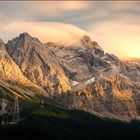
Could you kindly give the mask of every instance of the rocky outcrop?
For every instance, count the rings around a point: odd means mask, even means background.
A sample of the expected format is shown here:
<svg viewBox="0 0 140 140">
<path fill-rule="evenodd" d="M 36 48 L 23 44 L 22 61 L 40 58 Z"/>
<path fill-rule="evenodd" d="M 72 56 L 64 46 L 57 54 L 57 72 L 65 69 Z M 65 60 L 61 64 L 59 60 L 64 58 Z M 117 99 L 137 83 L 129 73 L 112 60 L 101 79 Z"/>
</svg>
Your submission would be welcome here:
<svg viewBox="0 0 140 140">
<path fill-rule="evenodd" d="M 95 111 L 104 115 L 115 116 L 122 119 L 129 119 L 135 118 L 139 116 L 139 105 L 140 99 L 139 101 L 140 93 L 140 84 L 132 82 L 139 82 L 139 66 L 138 62 L 132 65 L 132 63 L 121 61 L 118 57 L 113 54 L 105 53 L 101 47 L 97 43 L 93 41 L 87 36 L 83 36 L 81 40 L 81 47 L 71 48 L 67 48 L 64 46 L 59 46 L 55 44 L 50 43 L 47 47 L 52 51 L 53 51 L 56 56 L 59 60 L 67 75 L 71 80 L 73 84 L 72 92 L 57 96 L 53 97 L 58 101 L 64 104 L 70 108 L 83 109 L 86 111 L 93 112 Z M 95 80 L 91 79 L 95 78 Z"/>
<path fill-rule="evenodd" d="M 103 78 L 94 82 L 94 83 L 88 85 L 77 91 L 72 94 L 72 93 L 63 94 L 60 98 L 60 96 L 55 97 L 58 101 L 64 104 L 68 107 L 72 109 L 72 108 L 81 109 L 79 110 L 84 109 L 84 110 L 89 112 L 94 113 L 95 111 L 103 115 L 108 117 L 108 113 L 110 117 L 111 116 L 115 116 L 123 120 L 135 119 L 136 118 L 140 115 L 140 83 L 134 84 L 132 83 L 128 80 L 116 75 L 109 78 Z"/>
<path fill-rule="evenodd" d="M 31 81 L 44 88 L 50 95 L 53 94 L 59 94 L 63 92 L 65 92 L 71 88 L 69 83 L 69 79 L 66 76 L 58 61 L 54 54 L 50 51 L 36 38 L 32 37 L 27 33 L 22 33 L 24 34 L 20 34 L 19 37 L 15 38 L 7 43 L 6 46 L 6 48 L 8 52 L 15 62 L 20 68 L 24 75 Z"/>
<path fill-rule="evenodd" d="M 50 49 L 56 56 L 59 60 L 62 66 L 65 71 L 67 76 L 72 80 L 80 82 L 83 81 L 87 80 L 94 76 L 94 77 L 99 78 L 102 76 L 109 76 L 113 74 L 122 74 L 125 76 L 127 75 L 127 71 L 124 63 L 116 56 L 112 54 L 105 53 L 101 47 L 94 41 L 93 41 L 87 36 L 83 36 L 81 39 L 81 46 L 79 47 L 73 47 L 69 48 L 64 46 L 56 45 L 58 44 L 49 43 L 46 45 L 48 49 Z"/>
<path fill-rule="evenodd" d="M 0 42 L 0 73 L 1 79 L 0 77 L 0 82 L 5 82 L 10 85 L 13 86 L 15 87 L 13 88 L 20 87 L 27 92 L 25 93 L 28 94 L 31 96 L 35 95 L 36 94 L 42 94 L 46 96 L 47 96 L 47 92 L 30 81 L 25 77 L 24 76 L 21 71 L 20 69 L 13 60 L 7 52 L 5 48 L 5 45 L 3 41 L 1 39 Z"/>
<path fill-rule="evenodd" d="M 85 61 L 84 61 L 80 55 L 79 49 L 73 48 L 66 48 L 62 46 L 59 47 L 55 46 L 48 46 L 47 44 L 47 48 L 48 48 L 53 52 L 54 52 L 56 56 L 59 60 L 66 74 L 71 80 L 76 81 L 83 81 L 89 78 L 93 75 L 91 71 L 90 73 L 88 66 Z"/>
<path fill-rule="evenodd" d="M 140 59 L 131 59 L 129 60 L 125 61 L 124 60 L 125 66 L 126 64 L 127 74 L 131 81 L 136 82 L 140 82 Z"/>
</svg>

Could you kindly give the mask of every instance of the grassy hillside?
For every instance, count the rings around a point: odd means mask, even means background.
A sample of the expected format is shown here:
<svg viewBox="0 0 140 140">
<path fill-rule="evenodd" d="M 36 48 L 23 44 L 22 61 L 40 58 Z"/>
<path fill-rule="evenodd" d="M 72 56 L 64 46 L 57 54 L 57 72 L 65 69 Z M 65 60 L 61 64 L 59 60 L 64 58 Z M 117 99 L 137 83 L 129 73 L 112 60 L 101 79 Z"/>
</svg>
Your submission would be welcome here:
<svg viewBox="0 0 140 140">
<path fill-rule="evenodd" d="M 47 139 L 55 138 L 57 140 L 62 140 L 67 139 L 65 140 L 70 140 L 74 138 L 81 139 L 89 139 L 100 140 L 117 139 L 115 140 L 128 138 L 133 139 L 136 137 L 138 138 L 140 133 L 140 123 L 136 121 L 134 121 L 130 123 L 126 123 L 114 120 L 110 120 L 105 118 L 101 118 L 91 114 L 83 111 L 73 110 L 68 110 L 56 103 L 49 99 L 46 99 L 45 104 L 45 108 L 41 108 L 39 103 L 22 102 L 20 105 L 23 109 L 20 113 L 21 118 L 23 119 L 18 125 L 12 126 L 6 126 L 0 129 L 0 139 L 25 139 L 35 137 L 39 139 L 44 137 Z"/>
</svg>

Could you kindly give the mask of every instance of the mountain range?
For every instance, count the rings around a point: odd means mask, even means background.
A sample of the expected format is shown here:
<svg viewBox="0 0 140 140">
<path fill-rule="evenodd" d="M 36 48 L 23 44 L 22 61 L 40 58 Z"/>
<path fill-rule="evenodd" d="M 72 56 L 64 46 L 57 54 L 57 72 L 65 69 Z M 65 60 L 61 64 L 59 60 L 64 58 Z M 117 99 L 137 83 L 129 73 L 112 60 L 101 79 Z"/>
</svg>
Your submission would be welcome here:
<svg viewBox="0 0 140 140">
<path fill-rule="evenodd" d="M 89 36 L 85 35 L 80 37 L 79 43 L 73 44 L 69 46 L 65 46 L 65 44 L 58 43 L 52 42 L 41 43 L 37 38 L 31 36 L 27 33 L 22 33 L 17 37 L 9 41 L 5 44 L 1 39 L 0 42 L 0 74 L 1 72 L 0 85 L 17 92 L 13 92 L 14 94 L 18 94 L 20 98 L 25 99 L 33 99 L 41 96 L 52 99 L 57 102 L 69 109 L 74 109 L 83 110 L 90 113 L 99 115 L 99 116 L 127 121 L 134 119 L 139 119 L 140 111 L 140 59 L 121 60 L 113 54 L 106 53 L 103 49 L 97 42 L 92 40 Z"/>
</svg>

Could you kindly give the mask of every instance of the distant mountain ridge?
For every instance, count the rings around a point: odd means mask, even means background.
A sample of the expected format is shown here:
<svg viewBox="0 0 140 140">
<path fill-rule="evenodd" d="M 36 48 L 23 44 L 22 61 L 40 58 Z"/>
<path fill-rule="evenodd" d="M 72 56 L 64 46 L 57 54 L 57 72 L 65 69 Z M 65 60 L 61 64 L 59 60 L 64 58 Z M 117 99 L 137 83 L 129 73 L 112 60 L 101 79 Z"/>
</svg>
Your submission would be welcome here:
<svg viewBox="0 0 140 140">
<path fill-rule="evenodd" d="M 27 33 L 22 33 L 17 37 L 7 42 L 6 46 L 1 43 L 1 48 L 6 48 L 5 52 L 9 55 L 10 60 L 14 64 L 12 70 L 17 67 L 19 72 L 15 72 L 18 70 L 14 70 L 13 75 L 9 71 L 9 76 L 14 77 L 15 78 L 19 76 L 19 82 L 22 78 L 24 82 L 28 79 L 27 85 L 31 85 L 35 86 L 44 92 L 43 94 L 61 103 L 67 107 L 73 109 L 78 109 L 87 111 L 93 113 L 97 112 L 105 116 L 110 117 L 115 117 L 120 119 L 127 120 L 131 119 L 138 118 L 140 114 L 140 80 L 139 76 L 140 72 L 140 65 L 139 61 L 134 62 L 130 61 L 122 61 L 116 56 L 112 54 L 106 53 L 104 51 L 98 44 L 97 42 L 91 40 L 89 36 L 85 35 L 79 40 L 80 44 L 76 44 L 79 46 L 67 47 L 63 44 L 59 44 L 50 42 L 43 44 L 36 38 L 32 37 Z M 3 74 L 5 78 L 8 75 Z M 1 67 L 0 70 L 4 68 Z M 22 75 L 20 79 L 20 75 Z"/>
</svg>

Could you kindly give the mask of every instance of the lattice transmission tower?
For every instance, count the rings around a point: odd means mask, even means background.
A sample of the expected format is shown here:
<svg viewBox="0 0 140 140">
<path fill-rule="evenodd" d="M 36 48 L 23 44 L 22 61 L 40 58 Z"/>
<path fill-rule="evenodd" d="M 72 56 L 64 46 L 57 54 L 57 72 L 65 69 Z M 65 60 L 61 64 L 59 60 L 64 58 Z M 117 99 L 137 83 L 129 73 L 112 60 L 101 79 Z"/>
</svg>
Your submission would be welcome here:
<svg viewBox="0 0 140 140">
<path fill-rule="evenodd" d="M 14 109 L 13 114 L 13 118 L 12 122 L 18 123 L 20 121 L 19 112 L 19 107 L 18 100 L 18 96 L 15 96 Z"/>
</svg>

